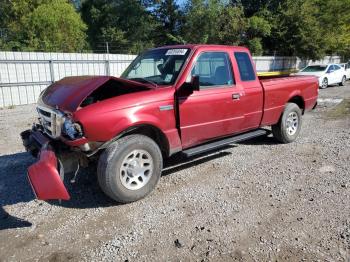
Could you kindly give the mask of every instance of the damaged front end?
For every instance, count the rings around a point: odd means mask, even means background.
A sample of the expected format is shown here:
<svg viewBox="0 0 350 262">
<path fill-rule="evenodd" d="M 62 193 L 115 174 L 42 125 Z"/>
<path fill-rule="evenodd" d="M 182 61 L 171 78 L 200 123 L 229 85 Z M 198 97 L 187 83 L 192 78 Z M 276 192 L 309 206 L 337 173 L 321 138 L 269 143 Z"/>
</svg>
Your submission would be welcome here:
<svg viewBox="0 0 350 262">
<path fill-rule="evenodd" d="M 26 150 L 36 157 L 38 157 L 38 161 L 28 168 L 28 178 L 36 197 L 41 200 L 52 200 L 56 199 L 69 200 L 70 198 L 63 181 L 63 176 L 64 172 L 63 165 L 59 161 L 50 143 L 50 139 L 48 138 L 34 126 L 32 130 L 27 130 L 21 133 L 21 137 Z"/>
<path fill-rule="evenodd" d="M 47 148 L 43 148 L 40 152 L 39 161 L 32 165 L 28 169 L 28 178 L 30 183 L 37 198 L 41 200 L 49 200 L 56 199 L 69 200 L 70 197 L 63 182 L 62 168 L 58 172 L 58 160 L 53 150 Z"/>
<path fill-rule="evenodd" d="M 70 182 L 75 182 L 75 177 L 80 167 L 87 167 L 89 162 L 95 160 L 98 155 L 97 153 L 113 137 L 100 137 L 96 135 L 103 131 L 103 127 L 96 132 L 97 125 L 92 120 L 101 116 L 95 116 L 89 112 L 89 107 L 99 105 L 103 108 L 103 103 L 117 97 L 134 93 L 152 90 L 147 85 L 133 81 L 105 76 L 83 76 L 79 77 L 68 77 L 54 83 L 48 87 L 40 94 L 37 105 L 38 119 L 38 123 L 34 124 L 32 128 L 21 133 L 21 137 L 26 150 L 39 160 L 28 168 L 28 177 L 37 198 L 41 200 L 51 200 L 60 199 L 67 200 L 70 198 L 64 183 L 64 178 L 65 174 L 74 173 L 74 177 Z M 81 114 L 85 109 L 88 113 Z M 95 136 L 90 134 L 93 129 Z M 113 106 L 113 111 L 119 107 Z M 120 101 L 116 104 L 121 106 Z"/>
<path fill-rule="evenodd" d="M 67 173 L 77 171 L 79 168 L 79 162 L 82 157 L 80 157 L 78 152 L 69 151 L 68 148 L 62 148 L 62 145 L 57 145 L 57 141 L 53 140 L 44 133 L 40 125 L 34 125 L 31 130 L 27 130 L 21 133 L 21 137 L 26 150 L 39 160 L 30 166 L 27 173 L 30 184 L 37 199 L 42 200 L 69 200 L 70 196 L 64 184 L 64 174 Z"/>
</svg>

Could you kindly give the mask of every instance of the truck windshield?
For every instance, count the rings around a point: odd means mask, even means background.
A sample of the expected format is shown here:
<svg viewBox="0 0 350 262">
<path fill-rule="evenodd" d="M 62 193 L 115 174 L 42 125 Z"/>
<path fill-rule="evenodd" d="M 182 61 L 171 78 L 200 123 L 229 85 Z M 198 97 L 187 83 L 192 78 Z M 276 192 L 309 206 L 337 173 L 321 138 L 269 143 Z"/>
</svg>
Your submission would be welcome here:
<svg viewBox="0 0 350 262">
<path fill-rule="evenodd" d="M 315 65 L 317 66 L 308 66 L 301 71 L 304 72 L 318 72 L 325 71 L 327 67 L 328 66 L 319 66 Z"/>
<path fill-rule="evenodd" d="M 125 71 L 121 76 L 123 78 L 145 83 L 153 83 L 153 85 L 166 85 L 173 84 L 176 80 L 181 70 L 183 65 L 187 58 L 190 52 L 190 49 L 184 48 L 170 48 L 168 49 L 156 49 L 147 51 L 136 58 Z"/>
</svg>

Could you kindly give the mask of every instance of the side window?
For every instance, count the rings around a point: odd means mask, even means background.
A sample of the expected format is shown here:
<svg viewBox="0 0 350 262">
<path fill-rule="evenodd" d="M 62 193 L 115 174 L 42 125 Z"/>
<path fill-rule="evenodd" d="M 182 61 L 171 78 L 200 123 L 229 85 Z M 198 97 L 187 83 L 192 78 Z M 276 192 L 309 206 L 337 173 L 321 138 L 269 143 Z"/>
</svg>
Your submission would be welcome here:
<svg viewBox="0 0 350 262">
<path fill-rule="evenodd" d="M 337 65 L 334 65 L 335 70 L 337 70 L 341 69 L 341 67 Z"/>
<path fill-rule="evenodd" d="M 255 73 L 250 59 L 247 53 L 243 52 L 235 52 L 234 55 L 237 62 L 241 78 L 242 81 L 251 81 L 256 79 Z"/>
<path fill-rule="evenodd" d="M 228 86 L 234 84 L 232 73 L 232 69 L 229 57 L 227 53 L 223 52 L 205 52 L 200 54 L 196 62 L 196 63 L 191 72 L 191 76 L 197 75 L 199 76 L 200 86 L 204 88 L 208 87 L 221 86 Z"/>
<path fill-rule="evenodd" d="M 334 72 L 334 66 L 333 65 L 329 66 L 329 67 L 327 71 L 327 73 L 329 73 L 333 70 Z"/>
</svg>

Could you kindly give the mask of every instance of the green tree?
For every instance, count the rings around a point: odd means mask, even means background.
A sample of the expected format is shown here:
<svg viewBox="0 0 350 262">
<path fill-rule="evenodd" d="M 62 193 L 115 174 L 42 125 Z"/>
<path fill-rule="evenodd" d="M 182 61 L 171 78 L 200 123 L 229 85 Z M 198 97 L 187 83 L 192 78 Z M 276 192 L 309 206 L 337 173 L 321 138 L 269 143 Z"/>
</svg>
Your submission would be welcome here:
<svg viewBox="0 0 350 262">
<path fill-rule="evenodd" d="M 350 14 L 349 10 L 350 4 L 350 0 L 313 0 L 313 4 L 318 7 L 319 12 L 317 18 L 320 23 L 320 27 L 325 44 L 325 49 L 328 54 L 335 54 L 342 55 L 349 58 L 350 56 Z"/>
<path fill-rule="evenodd" d="M 157 23 L 155 31 L 155 45 L 165 45 L 170 44 L 183 43 L 184 41 L 180 34 L 181 27 L 184 20 L 184 15 L 180 7 L 175 0 L 155 0 L 153 4 L 154 9 L 153 14 L 155 18 Z"/>
<path fill-rule="evenodd" d="M 76 12 L 73 6 L 65 1 L 61 0 L 55 0 L 50 3 L 43 4 L 41 5 L 23 19 L 29 48 L 36 50 L 73 52 L 83 50 L 86 46 L 85 38 L 86 38 L 85 32 L 87 27 Z"/>
<path fill-rule="evenodd" d="M 231 3 L 227 1 L 213 0 L 203 1 L 205 0 L 190 0 L 186 8 L 186 18 L 183 27 L 183 36 L 186 42 L 215 44 L 238 45 L 246 45 L 250 47 L 253 54 L 258 55 L 262 54 L 263 52 L 262 38 L 270 35 L 271 31 L 271 27 L 270 22 L 266 19 L 264 13 L 260 12 L 249 18 L 245 17 L 243 6 L 238 3 Z"/>
<path fill-rule="evenodd" d="M 239 45 L 243 43 L 245 39 L 246 35 L 246 30 L 248 25 L 247 20 L 244 16 L 244 12 L 242 6 L 233 6 L 221 4 L 219 10 L 219 16 L 216 22 L 214 34 L 211 38 L 212 43 L 218 43 L 228 45 Z"/>
<path fill-rule="evenodd" d="M 1 25 L 7 29 L 7 36 L 3 38 L 0 44 L 1 48 L 7 50 L 31 50 L 58 51 L 71 52 L 86 49 L 87 45 L 85 31 L 87 28 L 70 2 L 63 0 L 33 0 L 29 1 L 21 0 L 14 0 L 10 1 L 5 1 L 0 7 L 1 12 L 8 14 L 2 18 Z"/>
<path fill-rule="evenodd" d="M 253 55 L 262 55 L 264 51 L 263 40 L 269 37 L 270 37 L 272 28 L 270 21 L 266 18 L 267 14 L 269 14 L 269 11 L 265 10 L 258 13 L 247 19 L 248 20 L 248 24 L 246 32 L 246 43 Z"/>
<path fill-rule="evenodd" d="M 137 53 L 153 46 L 177 43 L 198 43 L 240 45 L 247 45 L 254 55 L 258 55 L 275 52 L 279 55 L 295 55 L 302 58 L 315 59 L 320 58 L 326 54 L 337 54 L 350 58 L 350 13 L 348 9 L 350 5 L 350 0 L 187 0 L 183 7 L 175 0 L 19 0 L 1 0 L 0 5 L 0 48 L 9 50 L 77 51 L 87 47 L 85 30 L 87 31 L 89 43 L 94 51 L 105 51 L 107 41 L 111 52 L 120 52 Z M 78 9 L 87 25 L 81 20 L 77 10 Z"/>
<path fill-rule="evenodd" d="M 245 15 L 245 16 L 249 18 L 257 13 L 261 12 L 261 10 L 267 10 L 272 12 L 276 12 L 279 6 L 285 2 L 285 0 L 231 0 L 230 2 L 234 5 L 242 5 L 244 9 Z"/>
<path fill-rule="evenodd" d="M 324 40 L 317 15 L 319 11 L 317 6 L 313 5 L 312 0 L 287 0 L 284 4 L 279 7 L 273 25 L 272 34 L 270 38 L 270 46 L 271 50 L 277 51 L 277 54 L 282 55 L 298 56 L 303 58 L 312 59 L 317 59 L 322 58 L 325 54 L 325 45 Z"/>
<path fill-rule="evenodd" d="M 225 44 L 237 44 L 241 42 L 242 33 L 246 26 L 246 22 L 244 19 L 243 10 L 241 7 L 231 6 L 226 3 L 219 0 L 191 0 L 187 3 L 186 10 L 186 19 L 182 30 L 184 39 L 188 42 L 192 43 Z"/>
<path fill-rule="evenodd" d="M 4 50 L 9 50 L 13 49 L 16 50 L 20 50 L 25 46 L 23 33 L 26 33 L 22 30 L 23 24 L 22 19 L 26 14 L 30 13 L 44 1 L 38 0 L 27 1 L 25 0 L 16 0 L 12 1 L 8 0 L 0 1 L 0 27 L 3 33 L 0 42 L 0 48 Z"/>
<path fill-rule="evenodd" d="M 156 26 L 155 20 L 149 11 L 142 5 L 140 1 L 134 0 L 122 0 L 124 1 L 114 0 L 110 1 L 106 0 L 87 0 L 82 3 L 82 7 L 81 10 L 84 21 L 88 24 L 88 34 L 90 43 L 94 50 L 99 51 L 103 51 L 100 47 L 104 47 L 106 42 L 108 42 L 110 47 L 110 52 L 122 52 L 137 53 L 147 48 L 154 46 L 154 33 Z"/>
<path fill-rule="evenodd" d="M 187 3 L 185 8 L 186 12 L 186 19 L 182 27 L 182 35 L 184 39 L 187 43 L 212 43 L 215 36 L 217 32 L 217 23 L 220 11 L 220 5 L 219 1 L 215 0 L 210 0 L 206 1 L 200 0 L 189 0 Z"/>
</svg>

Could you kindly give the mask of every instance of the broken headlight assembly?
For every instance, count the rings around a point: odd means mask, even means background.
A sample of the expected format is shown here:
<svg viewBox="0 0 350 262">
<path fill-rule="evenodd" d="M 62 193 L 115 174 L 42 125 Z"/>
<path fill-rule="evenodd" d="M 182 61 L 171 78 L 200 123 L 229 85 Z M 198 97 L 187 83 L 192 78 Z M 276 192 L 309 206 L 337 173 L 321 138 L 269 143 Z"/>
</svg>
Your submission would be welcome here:
<svg viewBox="0 0 350 262">
<path fill-rule="evenodd" d="M 82 127 L 79 123 L 73 122 L 70 118 L 66 118 L 63 124 L 62 129 L 62 133 L 68 137 L 73 140 L 79 138 L 83 136 L 83 131 Z"/>
</svg>

